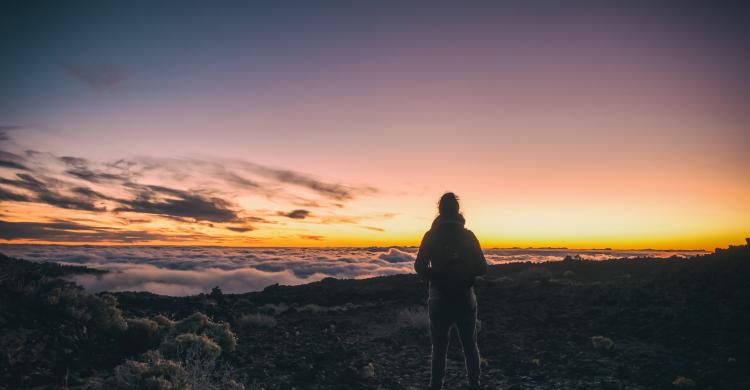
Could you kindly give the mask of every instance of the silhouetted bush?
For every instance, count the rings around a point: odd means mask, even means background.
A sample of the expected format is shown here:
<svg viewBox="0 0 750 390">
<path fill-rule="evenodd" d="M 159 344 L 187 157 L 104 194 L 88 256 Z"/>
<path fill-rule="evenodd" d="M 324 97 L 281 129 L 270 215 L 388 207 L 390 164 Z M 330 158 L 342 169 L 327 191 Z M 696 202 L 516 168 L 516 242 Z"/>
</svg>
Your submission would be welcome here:
<svg viewBox="0 0 750 390">
<path fill-rule="evenodd" d="M 127 329 L 124 335 L 124 343 L 126 348 L 132 352 L 141 352 L 158 347 L 161 341 L 160 326 L 158 322 L 145 318 L 131 318 L 126 320 L 127 325 Z"/>
<path fill-rule="evenodd" d="M 233 352 L 236 347 L 236 337 L 227 323 L 221 322 L 214 322 L 209 317 L 204 314 L 198 312 L 189 316 L 182 320 L 174 322 L 172 329 L 168 333 L 167 338 L 174 337 L 180 334 L 189 333 L 193 333 L 199 335 L 204 335 L 211 339 L 219 345 L 224 352 Z"/>
<path fill-rule="evenodd" d="M 198 355 L 209 360 L 213 361 L 221 355 L 222 351 L 221 347 L 207 336 L 203 335 L 199 335 L 192 333 L 185 333 L 169 339 L 160 345 L 160 351 L 165 357 L 184 359 L 187 354 Z"/>
<path fill-rule="evenodd" d="M 189 380 L 187 371 L 182 366 L 179 362 L 172 360 L 162 358 L 158 351 L 149 351 L 143 356 L 141 361 L 128 360 L 114 369 L 113 387 L 116 389 L 138 389 L 161 390 L 184 389 L 188 387 Z"/>
</svg>

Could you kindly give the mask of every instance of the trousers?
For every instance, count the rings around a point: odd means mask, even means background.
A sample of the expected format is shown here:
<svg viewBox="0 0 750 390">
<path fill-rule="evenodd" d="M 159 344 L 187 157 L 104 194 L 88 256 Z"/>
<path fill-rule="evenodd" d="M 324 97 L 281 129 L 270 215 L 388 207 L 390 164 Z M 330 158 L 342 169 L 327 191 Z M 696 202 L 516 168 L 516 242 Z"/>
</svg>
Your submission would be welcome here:
<svg viewBox="0 0 750 390">
<path fill-rule="evenodd" d="M 431 286 L 428 302 L 428 308 L 430 320 L 430 335 L 432 344 L 430 389 L 441 389 L 443 384 L 451 326 L 456 326 L 461 342 L 464 354 L 466 371 L 470 384 L 474 385 L 478 384 L 480 373 L 480 357 L 477 342 L 477 332 L 476 328 L 477 314 L 477 302 L 473 287 L 468 289 L 465 294 L 454 296 L 447 296 Z"/>
</svg>

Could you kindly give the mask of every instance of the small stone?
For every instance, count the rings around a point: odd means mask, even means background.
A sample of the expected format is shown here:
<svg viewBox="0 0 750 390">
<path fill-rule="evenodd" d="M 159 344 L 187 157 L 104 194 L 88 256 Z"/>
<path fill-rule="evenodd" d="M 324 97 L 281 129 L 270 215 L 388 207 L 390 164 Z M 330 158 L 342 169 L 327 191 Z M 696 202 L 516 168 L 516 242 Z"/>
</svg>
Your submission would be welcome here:
<svg viewBox="0 0 750 390">
<path fill-rule="evenodd" d="M 363 366 L 360 370 L 360 376 L 364 379 L 374 378 L 375 376 L 375 369 L 373 363 L 368 363 L 367 365 Z"/>
<path fill-rule="evenodd" d="M 672 382 L 673 386 L 677 387 L 678 388 L 695 388 L 696 384 L 694 380 L 686 377 L 678 377 Z"/>
<path fill-rule="evenodd" d="M 592 336 L 591 339 L 592 344 L 595 349 L 601 349 L 608 350 L 612 348 L 614 344 L 612 340 L 609 338 L 602 336 Z"/>
</svg>

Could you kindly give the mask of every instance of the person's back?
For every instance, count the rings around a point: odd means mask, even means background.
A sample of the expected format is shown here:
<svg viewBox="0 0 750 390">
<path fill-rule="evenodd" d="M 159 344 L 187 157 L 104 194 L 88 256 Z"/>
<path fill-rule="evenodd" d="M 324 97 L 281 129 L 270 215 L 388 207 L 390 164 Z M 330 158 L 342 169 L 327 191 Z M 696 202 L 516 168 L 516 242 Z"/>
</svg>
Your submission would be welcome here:
<svg viewBox="0 0 750 390">
<path fill-rule="evenodd" d="M 477 386 L 479 378 L 479 353 L 476 341 L 476 326 L 477 306 L 473 286 L 475 277 L 486 273 L 487 264 L 478 241 L 473 233 L 464 227 L 464 219 L 459 212 L 458 200 L 453 193 L 445 193 L 439 203 L 440 214 L 433 223 L 431 228 L 424 236 L 415 263 L 415 271 L 430 282 L 428 304 L 432 345 L 432 371 L 430 385 L 433 389 L 441 389 L 444 375 L 450 327 L 455 324 L 459 331 L 465 355 L 467 372 L 471 386 Z"/>
</svg>

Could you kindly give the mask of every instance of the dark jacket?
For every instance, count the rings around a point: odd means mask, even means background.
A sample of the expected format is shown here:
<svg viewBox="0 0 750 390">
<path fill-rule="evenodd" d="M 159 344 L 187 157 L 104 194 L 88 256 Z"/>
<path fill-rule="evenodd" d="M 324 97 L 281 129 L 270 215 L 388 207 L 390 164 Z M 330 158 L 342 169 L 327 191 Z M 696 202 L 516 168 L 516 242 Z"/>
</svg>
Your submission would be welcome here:
<svg viewBox="0 0 750 390">
<path fill-rule="evenodd" d="M 434 284 L 447 284 L 438 279 L 445 279 L 450 276 L 439 275 L 439 270 L 452 259 L 459 258 L 460 272 L 455 272 L 457 278 L 464 274 L 469 280 L 469 288 L 473 283 L 474 277 L 487 273 L 487 263 L 478 241 L 474 233 L 464 227 L 465 221 L 461 214 L 454 216 L 438 216 L 434 221 L 430 230 L 424 234 L 414 266 L 416 272 L 425 279 L 431 282 L 431 291 Z"/>
</svg>

